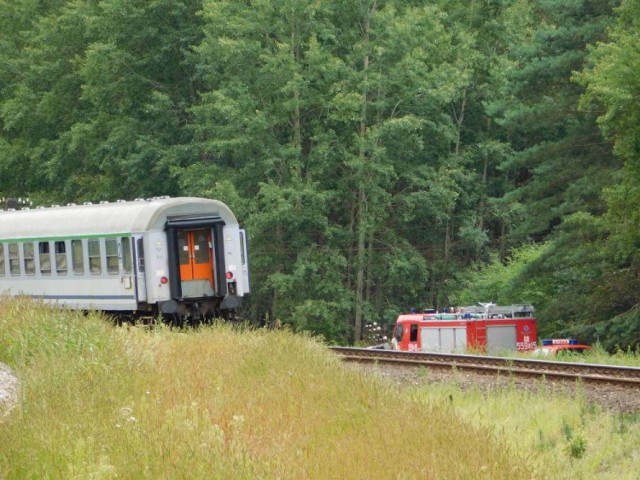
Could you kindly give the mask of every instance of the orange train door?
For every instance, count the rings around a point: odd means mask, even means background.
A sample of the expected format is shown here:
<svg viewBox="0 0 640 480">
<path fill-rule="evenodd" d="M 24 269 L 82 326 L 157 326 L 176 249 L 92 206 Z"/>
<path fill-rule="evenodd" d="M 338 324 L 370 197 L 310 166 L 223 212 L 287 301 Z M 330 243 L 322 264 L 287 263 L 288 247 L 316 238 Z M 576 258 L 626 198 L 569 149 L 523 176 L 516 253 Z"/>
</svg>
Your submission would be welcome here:
<svg viewBox="0 0 640 480">
<path fill-rule="evenodd" d="M 214 279 L 213 275 L 214 267 L 213 259 L 211 229 L 195 229 L 193 230 L 178 230 L 177 235 L 179 252 L 180 274 L 183 290 L 184 297 L 197 296 L 213 295 L 214 289 Z"/>
</svg>

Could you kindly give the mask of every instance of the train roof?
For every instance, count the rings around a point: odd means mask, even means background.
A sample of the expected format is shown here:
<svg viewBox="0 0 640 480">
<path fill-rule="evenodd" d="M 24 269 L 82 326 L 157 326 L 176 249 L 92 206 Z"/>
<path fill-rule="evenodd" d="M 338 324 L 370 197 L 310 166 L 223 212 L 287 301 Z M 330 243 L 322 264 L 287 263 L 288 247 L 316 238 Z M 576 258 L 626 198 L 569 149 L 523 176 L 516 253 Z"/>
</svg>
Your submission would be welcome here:
<svg viewBox="0 0 640 480">
<path fill-rule="evenodd" d="M 146 200 L 103 202 L 96 204 L 70 205 L 12 211 L 0 211 L 0 241 L 39 238 L 49 238 L 134 233 L 163 229 L 168 219 L 177 218 L 213 218 L 218 217 L 227 225 L 237 225 L 236 217 L 225 204 L 217 200 L 189 197 L 181 197 L 175 198 L 161 197 Z"/>
</svg>

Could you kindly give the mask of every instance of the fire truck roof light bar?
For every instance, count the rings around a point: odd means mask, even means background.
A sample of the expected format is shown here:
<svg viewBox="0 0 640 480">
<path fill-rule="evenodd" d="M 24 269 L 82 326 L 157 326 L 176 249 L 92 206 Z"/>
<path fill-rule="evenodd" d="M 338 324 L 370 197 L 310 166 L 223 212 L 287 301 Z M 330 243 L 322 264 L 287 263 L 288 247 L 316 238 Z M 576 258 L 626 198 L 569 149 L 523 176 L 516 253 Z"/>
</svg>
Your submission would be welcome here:
<svg viewBox="0 0 640 480">
<path fill-rule="evenodd" d="M 577 345 L 578 343 L 577 339 L 543 339 L 542 341 L 542 345 Z"/>
</svg>

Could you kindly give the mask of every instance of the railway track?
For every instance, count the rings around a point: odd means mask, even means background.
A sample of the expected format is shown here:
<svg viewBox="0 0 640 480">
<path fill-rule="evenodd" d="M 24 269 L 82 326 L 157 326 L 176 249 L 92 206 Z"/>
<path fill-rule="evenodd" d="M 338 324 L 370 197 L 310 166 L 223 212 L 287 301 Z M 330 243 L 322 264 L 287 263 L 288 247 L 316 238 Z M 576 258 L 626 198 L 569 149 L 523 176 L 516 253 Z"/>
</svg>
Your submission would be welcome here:
<svg viewBox="0 0 640 480">
<path fill-rule="evenodd" d="M 640 387 L 640 368 L 594 364 L 573 363 L 531 359 L 494 357 L 477 355 L 409 352 L 341 347 L 332 347 L 332 350 L 342 357 L 345 361 L 368 363 L 391 364 L 418 367 L 472 371 L 476 373 L 499 375 L 509 375 L 517 377 L 542 377 L 553 380 L 574 381 L 578 380 L 587 383 L 613 384 L 626 387 L 636 388 Z"/>
</svg>

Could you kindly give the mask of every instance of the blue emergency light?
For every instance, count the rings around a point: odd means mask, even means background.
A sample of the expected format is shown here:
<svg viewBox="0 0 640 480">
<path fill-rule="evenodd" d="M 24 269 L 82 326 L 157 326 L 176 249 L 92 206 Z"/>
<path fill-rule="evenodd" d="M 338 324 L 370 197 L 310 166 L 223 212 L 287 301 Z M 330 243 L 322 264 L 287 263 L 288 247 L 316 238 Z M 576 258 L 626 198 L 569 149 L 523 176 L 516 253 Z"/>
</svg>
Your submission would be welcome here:
<svg viewBox="0 0 640 480">
<path fill-rule="evenodd" d="M 542 345 L 574 345 L 578 344 L 578 343 L 577 339 L 543 339 L 542 341 Z"/>
</svg>

